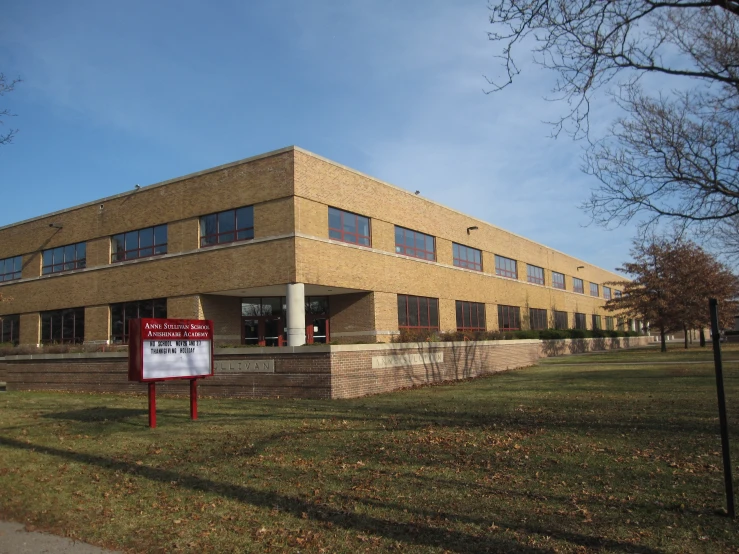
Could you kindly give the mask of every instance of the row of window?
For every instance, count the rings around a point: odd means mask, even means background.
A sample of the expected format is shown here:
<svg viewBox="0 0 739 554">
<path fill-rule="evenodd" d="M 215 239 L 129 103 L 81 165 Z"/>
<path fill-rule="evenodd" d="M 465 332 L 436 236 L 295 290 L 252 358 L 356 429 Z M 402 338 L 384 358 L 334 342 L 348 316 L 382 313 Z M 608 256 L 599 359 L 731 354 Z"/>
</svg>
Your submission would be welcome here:
<svg viewBox="0 0 739 554">
<path fill-rule="evenodd" d="M 371 247 L 370 219 L 360 215 L 329 207 L 329 237 L 334 240 Z M 399 254 L 431 261 L 436 261 L 435 237 L 399 226 L 395 226 L 395 251 Z M 458 267 L 482 272 L 482 252 L 477 249 L 453 242 L 453 264 Z M 512 279 L 518 279 L 518 265 L 516 260 L 495 254 L 495 274 Z M 545 273 L 543 267 L 527 264 L 527 282 L 536 284 L 545 285 Z M 552 271 L 552 287 L 566 290 L 565 274 Z M 573 291 L 584 294 L 584 280 L 573 277 Z M 591 296 L 600 297 L 599 285 L 591 282 L 590 287 Z M 607 300 L 611 299 L 611 289 L 603 285 L 603 297 Z M 615 296 L 620 298 L 620 291 L 615 291 Z"/>
<path fill-rule="evenodd" d="M 439 301 L 435 298 L 422 297 L 407 295 L 398 295 L 398 325 L 400 329 L 412 330 L 416 329 L 439 330 Z M 458 331 L 486 331 L 485 304 L 456 300 L 456 325 Z M 551 322 L 547 309 L 529 308 L 528 313 L 529 319 L 528 328 L 532 330 L 555 329 L 570 329 L 569 316 L 568 312 L 553 310 Z M 500 330 L 521 330 L 521 308 L 517 306 L 498 305 L 498 326 Z M 575 313 L 572 328 L 577 329 L 587 329 L 586 313 Z M 601 315 L 591 314 L 591 329 L 602 329 Z M 613 316 L 605 316 L 605 329 L 611 330 L 615 329 Z M 618 318 L 618 329 L 625 329 L 626 319 Z"/>
<path fill-rule="evenodd" d="M 205 247 L 254 239 L 254 218 L 253 205 L 200 216 L 200 246 Z M 119 262 L 167 254 L 167 224 L 117 234 L 111 237 L 111 262 Z M 371 247 L 370 219 L 364 216 L 328 207 L 329 237 L 334 240 Z M 42 275 L 86 268 L 86 242 L 80 242 L 43 251 Z M 395 252 L 407 256 L 432 261 L 436 261 L 435 237 L 395 225 Z M 480 250 L 453 242 L 453 262 L 455 266 L 482 272 L 482 254 Z M 21 256 L 0 260 L 0 282 L 21 278 Z M 495 254 L 495 275 L 518 280 L 518 264 L 516 260 Z M 543 267 L 527 264 L 527 281 L 534 284 L 545 285 L 545 273 Z M 551 287 L 566 290 L 564 274 L 552 271 Z M 573 277 L 572 291 L 584 294 L 584 284 L 582 279 Z M 600 297 L 599 284 L 590 283 L 590 295 Z M 603 296 L 606 300 L 611 299 L 611 289 L 603 285 Z M 615 297 L 620 297 L 620 291 L 614 291 Z"/>
</svg>

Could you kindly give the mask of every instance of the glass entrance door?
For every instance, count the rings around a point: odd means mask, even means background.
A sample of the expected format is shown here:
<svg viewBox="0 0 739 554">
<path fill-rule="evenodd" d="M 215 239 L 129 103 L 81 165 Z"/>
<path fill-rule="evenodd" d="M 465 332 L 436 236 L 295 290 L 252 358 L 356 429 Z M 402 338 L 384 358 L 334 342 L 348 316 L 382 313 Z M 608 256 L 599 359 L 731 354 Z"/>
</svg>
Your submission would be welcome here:
<svg viewBox="0 0 739 554">
<path fill-rule="evenodd" d="M 312 317 L 306 316 L 306 342 L 309 344 L 326 344 L 330 341 L 329 334 L 329 317 Z"/>
<path fill-rule="evenodd" d="M 280 317 L 266 316 L 242 318 L 242 344 L 246 345 L 271 346 L 281 346 L 284 344 L 282 319 Z"/>
<path fill-rule="evenodd" d="M 260 344 L 259 331 L 259 319 L 248 319 L 242 318 L 242 325 L 243 333 L 242 344 L 255 346 Z"/>
</svg>

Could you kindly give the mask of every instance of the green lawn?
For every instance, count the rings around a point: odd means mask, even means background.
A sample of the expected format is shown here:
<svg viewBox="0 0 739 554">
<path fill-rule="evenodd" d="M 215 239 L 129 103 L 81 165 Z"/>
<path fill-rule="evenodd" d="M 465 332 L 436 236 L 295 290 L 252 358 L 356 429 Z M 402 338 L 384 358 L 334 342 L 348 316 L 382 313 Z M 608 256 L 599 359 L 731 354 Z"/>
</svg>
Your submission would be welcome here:
<svg viewBox="0 0 739 554">
<path fill-rule="evenodd" d="M 133 552 L 640 552 L 739 552 L 739 527 L 720 512 L 725 505 L 713 370 L 710 364 L 682 364 L 687 354 L 677 347 L 664 355 L 651 349 L 546 360 L 538 367 L 470 381 L 348 401 L 234 400 L 200 399 L 200 421 L 189 421 L 187 398 L 159 398 L 158 429 L 148 429 L 144 396 L 0 393 L 0 516 L 89 542 Z M 734 407 L 739 396 L 738 362 L 728 362 L 725 369 L 731 428 L 736 431 L 739 418 Z M 711 348 L 689 350 L 689 360 L 712 360 Z M 732 457 L 738 479 L 739 437 L 734 436 Z M 730 344 L 724 358 L 739 360 L 739 349 Z M 608 366 L 604 361 L 634 363 Z"/>
</svg>

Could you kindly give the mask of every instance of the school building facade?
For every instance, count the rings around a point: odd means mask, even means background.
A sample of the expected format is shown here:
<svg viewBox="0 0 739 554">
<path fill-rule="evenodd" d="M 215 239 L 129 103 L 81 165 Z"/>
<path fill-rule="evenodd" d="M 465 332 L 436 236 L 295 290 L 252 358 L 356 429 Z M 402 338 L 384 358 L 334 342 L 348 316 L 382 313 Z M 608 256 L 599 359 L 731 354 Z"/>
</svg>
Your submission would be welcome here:
<svg viewBox="0 0 739 554">
<path fill-rule="evenodd" d="M 489 330 L 560 328 L 635 329 L 635 322 L 625 321 L 604 310 L 605 301 L 621 292 L 605 284 L 620 276 L 295 147 L 289 147 L 0 228 L 0 343 L 35 345 L 59 343 L 124 344 L 128 339 L 128 319 L 139 317 L 213 319 L 216 344 L 267 346 L 297 346 L 307 343 L 387 342 L 402 329 Z"/>
</svg>

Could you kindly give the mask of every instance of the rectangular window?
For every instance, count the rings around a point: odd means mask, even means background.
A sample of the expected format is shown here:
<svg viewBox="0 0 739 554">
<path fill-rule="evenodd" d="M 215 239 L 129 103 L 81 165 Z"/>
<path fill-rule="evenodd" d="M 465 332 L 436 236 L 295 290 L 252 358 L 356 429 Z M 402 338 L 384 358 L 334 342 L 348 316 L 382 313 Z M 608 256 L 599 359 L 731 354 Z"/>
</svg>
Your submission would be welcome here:
<svg viewBox="0 0 739 554">
<path fill-rule="evenodd" d="M 566 289 L 565 282 L 565 275 L 561 273 L 556 272 L 552 271 L 552 287 L 564 290 Z"/>
<path fill-rule="evenodd" d="M 211 214 L 200 217 L 200 246 L 204 247 L 254 239 L 254 226 L 253 205 Z"/>
<path fill-rule="evenodd" d="M 610 300 L 612 297 L 611 292 L 611 288 L 604 285 L 603 288 L 603 298 L 607 300 Z"/>
<path fill-rule="evenodd" d="M 520 330 L 520 308 L 517 306 L 498 305 L 498 318 L 499 330 Z"/>
<path fill-rule="evenodd" d="M 578 278 L 573 277 L 573 291 L 577 293 L 584 294 L 584 287 L 583 280 Z"/>
<path fill-rule="evenodd" d="M 599 285 L 594 283 L 590 283 L 590 295 L 595 297 L 599 297 Z"/>
<path fill-rule="evenodd" d="M 366 246 L 371 246 L 370 230 L 370 219 L 360 215 L 330 207 L 328 208 L 329 224 L 329 238 L 334 240 Z"/>
<path fill-rule="evenodd" d="M 453 242 L 453 262 L 454 266 L 465 268 L 478 271 L 482 271 L 481 255 L 481 251 L 476 249 L 459 244 Z"/>
<path fill-rule="evenodd" d="M 438 308 L 438 299 L 434 298 L 412 296 L 408 295 L 398 295 L 397 299 L 398 303 L 398 326 L 402 329 L 439 329 Z"/>
<path fill-rule="evenodd" d="M 118 234 L 112 237 L 111 248 L 112 253 L 111 258 L 112 262 L 117 262 L 160 255 L 167 253 L 167 224 L 156 226 Z"/>
<path fill-rule="evenodd" d="M 397 226 L 395 226 L 395 252 L 401 254 L 408 256 L 427 260 L 431 261 L 435 261 L 435 242 L 434 237 L 422 233 Z"/>
<path fill-rule="evenodd" d="M 586 318 L 585 314 L 579 313 L 575 313 L 575 329 L 580 329 L 584 330 L 587 328 L 586 325 Z"/>
<path fill-rule="evenodd" d="M 620 317 L 617 320 L 617 330 L 622 331 L 624 331 L 626 326 L 626 322 L 624 318 Z"/>
<path fill-rule="evenodd" d="M 614 330 L 614 317 L 612 316 L 605 316 L 605 324 L 606 330 Z"/>
<path fill-rule="evenodd" d="M 600 315 L 592 314 L 592 329 L 594 330 L 598 329 L 602 329 L 601 321 L 601 317 Z"/>
<path fill-rule="evenodd" d="M 619 290 L 614 290 L 614 297 L 617 298 L 621 298 L 622 296 L 622 292 Z"/>
<path fill-rule="evenodd" d="M 13 280 L 21 278 L 22 264 L 22 256 L 16 256 L 4 259 L 0 259 L 0 282 Z"/>
<path fill-rule="evenodd" d="M 482 303 L 478 303 L 456 300 L 456 322 L 458 331 L 485 331 L 486 327 L 485 312 L 485 305 Z"/>
<path fill-rule="evenodd" d="M 530 308 L 529 312 L 530 326 L 530 330 L 540 330 L 548 328 L 547 315 L 547 310 L 541 309 Z"/>
<path fill-rule="evenodd" d="M 529 283 L 544 285 L 545 284 L 544 277 L 544 270 L 540 267 L 527 264 L 527 279 Z"/>
<path fill-rule="evenodd" d="M 73 308 L 69 309 L 41 312 L 41 344 L 57 344 L 82 343 L 84 340 L 84 308 Z"/>
<path fill-rule="evenodd" d="M 86 242 L 57 247 L 56 248 L 44 250 L 42 255 L 43 259 L 42 274 L 48 274 L 62 272 L 86 267 Z"/>
<path fill-rule="evenodd" d="M 128 344 L 129 336 L 129 320 L 141 318 L 167 318 L 167 301 L 165 297 L 160 299 L 146 300 L 112 304 L 110 307 L 111 323 L 111 335 L 110 339 L 113 344 Z"/>
<path fill-rule="evenodd" d="M 569 329 L 568 316 L 567 312 L 561 311 L 554 311 L 554 328 L 560 330 Z"/>
<path fill-rule="evenodd" d="M 496 275 L 502 276 L 510 278 L 517 279 L 517 263 L 515 260 L 504 257 L 495 254 L 495 269 Z"/>
<path fill-rule="evenodd" d="M 4 316 L 0 316 L 0 344 L 11 344 L 15 346 L 19 344 L 20 315 L 6 315 Z"/>
</svg>

